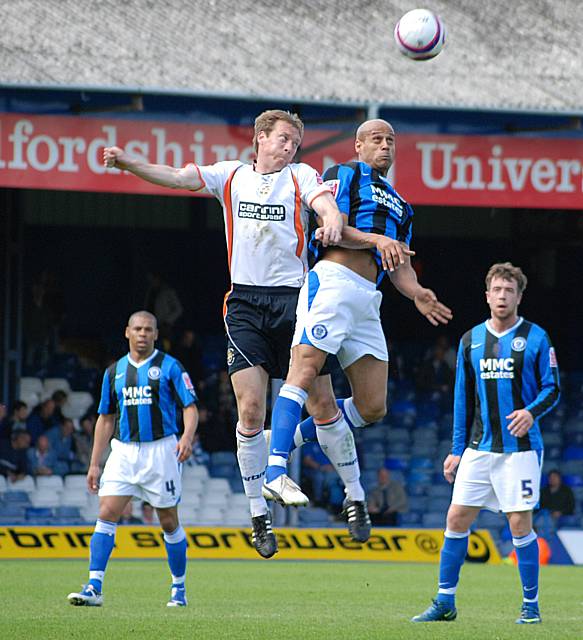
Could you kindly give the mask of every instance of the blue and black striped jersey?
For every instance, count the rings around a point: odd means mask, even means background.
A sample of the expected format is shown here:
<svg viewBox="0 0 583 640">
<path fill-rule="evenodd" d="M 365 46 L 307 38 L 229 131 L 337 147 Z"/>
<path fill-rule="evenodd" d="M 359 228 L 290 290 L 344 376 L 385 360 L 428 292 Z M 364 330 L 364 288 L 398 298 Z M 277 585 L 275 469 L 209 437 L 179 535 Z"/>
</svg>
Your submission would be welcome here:
<svg viewBox="0 0 583 640">
<path fill-rule="evenodd" d="M 487 320 L 464 334 L 458 349 L 454 403 L 453 455 L 460 455 L 466 447 L 484 451 L 504 453 L 543 449 L 543 442 L 539 424 L 540 418 L 557 404 L 560 394 L 558 366 L 554 350 L 547 334 L 540 326 L 520 318 L 512 328 L 500 334 L 492 330 Z M 507 428 L 510 421 L 507 417 L 516 409 L 528 409 L 534 417 L 534 423 L 526 435 L 519 438 L 511 435 Z"/>
<path fill-rule="evenodd" d="M 335 196 L 339 210 L 348 216 L 348 224 L 362 232 L 384 235 L 409 245 L 411 238 L 413 209 L 395 190 L 384 175 L 364 162 L 356 161 L 332 166 L 324 172 L 323 179 Z M 325 251 L 313 241 L 313 233 L 309 247 L 313 263 L 325 256 Z M 375 256 L 379 271 L 378 285 L 384 276 L 380 256 L 375 249 L 371 249 Z"/>
<path fill-rule="evenodd" d="M 189 375 L 178 361 L 168 354 L 155 350 L 148 359 L 138 364 L 133 361 L 128 354 L 110 366 L 106 371 L 103 379 L 101 399 L 98 410 L 98 414 L 115 414 L 115 424 L 114 437 L 123 442 L 137 441 L 144 442 L 153 441 L 179 432 L 180 416 L 177 411 L 194 403 L 197 397 Z"/>
</svg>

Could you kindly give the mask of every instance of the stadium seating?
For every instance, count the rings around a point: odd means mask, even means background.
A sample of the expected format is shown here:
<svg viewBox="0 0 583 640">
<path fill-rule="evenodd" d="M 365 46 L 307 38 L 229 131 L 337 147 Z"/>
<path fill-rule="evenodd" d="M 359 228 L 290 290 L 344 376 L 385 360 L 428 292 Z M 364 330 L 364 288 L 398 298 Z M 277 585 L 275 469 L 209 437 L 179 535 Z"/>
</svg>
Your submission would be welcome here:
<svg viewBox="0 0 583 640">
<path fill-rule="evenodd" d="M 60 390 L 65 391 L 68 395 L 71 391 L 69 382 L 66 378 L 56 377 L 52 378 L 46 377 L 43 382 L 43 394 L 46 396 L 51 396 L 55 391 Z"/>
<path fill-rule="evenodd" d="M 79 419 L 84 416 L 94 403 L 93 395 L 86 391 L 71 391 L 68 395 L 67 400 L 63 408 L 63 415 L 68 418 L 75 419 Z"/>
</svg>

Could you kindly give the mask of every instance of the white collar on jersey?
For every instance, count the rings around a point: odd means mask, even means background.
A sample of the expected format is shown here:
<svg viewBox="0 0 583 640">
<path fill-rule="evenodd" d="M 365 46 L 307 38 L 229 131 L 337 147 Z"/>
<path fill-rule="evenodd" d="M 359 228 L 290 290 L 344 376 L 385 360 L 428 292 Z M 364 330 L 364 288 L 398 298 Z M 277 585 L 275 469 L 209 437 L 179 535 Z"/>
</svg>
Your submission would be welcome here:
<svg viewBox="0 0 583 640">
<path fill-rule="evenodd" d="M 499 333 L 494 330 L 490 325 L 490 319 L 486 320 L 485 324 L 488 331 L 496 337 L 500 338 L 506 335 L 514 330 L 522 323 L 524 319 L 523 317 L 519 317 L 516 323 L 511 327 L 503 332 Z"/>
<path fill-rule="evenodd" d="M 128 360 L 134 367 L 139 368 L 151 361 L 155 356 L 158 352 L 158 351 L 159 350 L 155 349 L 154 350 L 150 357 L 149 357 L 145 360 L 139 363 L 135 362 L 128 353 Z"/>
</svg>

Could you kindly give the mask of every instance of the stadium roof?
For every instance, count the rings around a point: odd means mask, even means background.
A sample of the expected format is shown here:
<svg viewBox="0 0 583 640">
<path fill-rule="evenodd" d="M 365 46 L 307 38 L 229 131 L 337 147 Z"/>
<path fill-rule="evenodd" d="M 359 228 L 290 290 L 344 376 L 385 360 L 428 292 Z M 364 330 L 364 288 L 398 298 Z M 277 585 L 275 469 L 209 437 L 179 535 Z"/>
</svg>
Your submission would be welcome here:
<svg viewBox="0 0 583 640">
<path fill-rule="evenodd" d="M 0 37 L 0 85 L 126 87 L 162 90 L 307 100 L 359 102 L 425 106 L 554 111 L 583 114 L 583 58 L 579 32 L 583 21 L 583 4 L 578 0 L 440 0 L 420 4 L 438 12 L 447 26 L 447 48 L 434 61 L 412 62 L 398 53 L 391 34 L 396 20 L 406 11 L 419 6 L 414 0 L 204 0 L 123 0 L 14 0 L 2 3 L 3 28 Z"/>
</svg>

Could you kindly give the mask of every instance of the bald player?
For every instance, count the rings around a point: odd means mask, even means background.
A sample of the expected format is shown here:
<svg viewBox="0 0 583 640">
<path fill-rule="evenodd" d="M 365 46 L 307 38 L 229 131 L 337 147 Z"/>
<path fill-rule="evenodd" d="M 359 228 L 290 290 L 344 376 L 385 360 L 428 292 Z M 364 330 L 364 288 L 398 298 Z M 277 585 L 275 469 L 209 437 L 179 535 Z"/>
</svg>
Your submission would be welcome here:
<svg viewBox="0 0 583 640">
<path fill-rule="evenodd" d="M 278 500 L 278 487 L 283 485 L 289 451 L 303 442 L 316 438 L 339 474 L 345 486 L 346 498 L 343 505 L 350 533 L 355 540 L 366 541 L 370 534 L 370 523 L 353 436 L 350 427 L 363 427 L 379 420 L 385 415 L 388 371 L 388 354 L 380 317 L 381 294 L 377 287 L 386 273 L 400 293 L 413 300 L 418 310 L 432 325 L 445 324 L 452 318 L 451 311 L 439 301 L 432 290 L 422 287 L 410 262 L 413 211 L 410 206 L 394 189 L 387 178 L 395 153 L 395 132 L 388 122 L 376 119 L 364 122 L 356 131 L 355 148 L 359 161 L 332 166 L 322 177 L 331 189 L 340 210 L 347 218 L 340 245 L 324 247 L 319 243 L 321 232 L 316 230 L 310 244 L 316 263 L 309 273 L 300 293 L 290 371 L 273 410 L 270 453 L 265 488 Z M 330 375 L 318 376 L 328 354 L 336 355 L 350 383 L 352 397 L 335 401 Z M 311 418 L 300 424 L 302 408 L 306 401 Z"/>
</svg>

